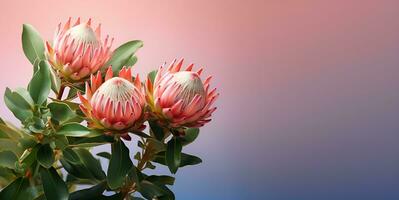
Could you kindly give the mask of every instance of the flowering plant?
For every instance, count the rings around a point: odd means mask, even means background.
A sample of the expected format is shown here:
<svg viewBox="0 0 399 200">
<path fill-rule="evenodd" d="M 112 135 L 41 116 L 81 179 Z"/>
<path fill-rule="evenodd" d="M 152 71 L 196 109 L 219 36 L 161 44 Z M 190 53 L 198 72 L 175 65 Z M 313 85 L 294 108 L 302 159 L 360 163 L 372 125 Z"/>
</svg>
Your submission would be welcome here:
<svg viewBox="0 0 399 200">
<path fill-rule="evenodd" d="M 22 40 L 23 51 L 33 67 L 33 76 L 27 88 L 6 89 L 4 97 L 5 104 L 22 124 L 21 129 L 0 118 L 0 189 L 0 199 L 14 200 L 45 199 L 49 200 L 118 199 L 175 199 L 174 193 L 167 187 L 174 184 L 175 180 L 174 176 L 151 174 L 149 170 L 166 165 L 173 175 L 182 167 L 202 163 L 201 159 L 193 155 L 182 153 L 183 147 L 193 142 L 199 134 L 199 128 L 209 122 L 212 114 L 216 109 L 213 104 L 218 96 L 216 89 L 209 88 L 211 77 L 201 79 L 202 68 L 196 71 L 192 63 L 183 69 L 183 60 L 172 62 L 168 67 L 162 66 L 148 74 L 145 79 L 132 75 L 132 66 L 138 61 L 135 52 L 143 46 L 143 42 L 138 40 L 129 41 L 112 51 L 113 40 L 108 36 L 101 40 L 101 24 L 94 30 L 91 20 L 82 23 L 79 18 L 74 24 L 70 19 L 64 24 L 59 24 L 53 40 L 44 42 L 37 31 L 30 25 L 23 25 Z M 111 152 L 91 153 L 91 148 L 101 145 L 111 145 Z M 133 148 L 136 152 L 128 152 L 133 138 L 139 142 Z M 108 164 L 107 171 L 103 170 L 100 159 Z"/>
</svg>

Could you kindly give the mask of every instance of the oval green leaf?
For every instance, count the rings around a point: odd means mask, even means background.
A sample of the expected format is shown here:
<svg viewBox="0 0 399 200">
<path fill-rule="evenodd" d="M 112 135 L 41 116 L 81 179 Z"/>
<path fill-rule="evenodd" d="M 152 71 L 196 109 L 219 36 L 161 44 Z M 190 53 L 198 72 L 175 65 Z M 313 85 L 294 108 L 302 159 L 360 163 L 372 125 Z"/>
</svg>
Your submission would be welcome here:
<svg viewBox="0 0 399 200">
<path fill-rule="evenodd" d="M 50 146 L 51 145 L 45 144 L 40 147 L 37 153 L 37 159 L 41 166 L 42 166 L 46 168 L 50 168 L 53 164 L 55 160 L 53 150 Z"/>
<path fill-rule="evenodd" d="M 63 153 L 63 158 L 69 162 L 75 164 L 79 164 L 81 161 L 78 154 L 74 152 L 75 151 L 70 148 L 66 148 L 62 151 Z"/>
<path fill-rule="evenodd" d="M 4 97 L 4 101 L 6 105 L 16 118 L 23 122 L 29 118 L 33 117 L 33 112 L 31 108 L 31 106 L 21 95 L 16 92 L 13 92 L 8 88 L 7 87 L 5 93 Z"/>
<path fill-rule="evenodd" d="M 116 189 L 122 186 L 126 176 L 132 168 L 133 164 L 129 156 L 129 150 L 121 140 L 119 140 L 111 145 L 112 156 L 110 161 L 107 176 L 107 180 L 108 184 L 111 189 Z"/>
<path fill-rule="evenodd" d="M 44 43 L 40 35 L 36 29 L 31 25 L 27 24 L 23 24 L 22 38 L 22 42 L 23 50 L 25 55 L 32 64 L 34 64 L 36 60 L 46 59 L 45 58 L 45 48 Z"/>
<path fill-rule="evenodd" d="M 112 69 L 115 75 L 116 74 L 121 70 L 123 66 L 128 66 L 132 64 L 134 58 L 132 58 L 136 51 L 143 46 L 143 42 L 139 40 L 133 40 L 135 41 L 130 41 L 123 44 L 116 49 L 115 50 L 112 55 L 111 59 L 102 67 L 102 70 L 106 70 L 109 66 L 112 66 Z"/>
<path fill-rule="evenodd" d="M 199 130 L 200 132 L 199 128 L 190 128 L 186 130 L 185 133 L 184 137 L 181 138 L 182 142 L 183 147 L 184 146 L 189 144 L 195 141 L 195 140 L 198 136 L 199 134 Z"/>
<path fill-rule="evenodd" d="M 167 148 L 165 156 L 166 163 L 168 166 L 171 172 L 171 173 L 175 174 L 177 171 L 180 165 L 181 161 L 181 156 L 182 146 L 181 142 L 178 138 L 174 137 L 168 142 L 167 147 Z"/>
<path fill-rule="evenodd" d="M 89 135 L 91 132 L 88 128 L 78 123 L 69 123 L 64 125 L 58 130 L 59 131 L 55 134 L 68 136 L 75 137 L 83 137 Z"/>
<path fill-rule="evenodd" d="M 33 76 L 32 80 L 30 81 L 28 89 L 30 94 L 32 98 L 36 104 L 40 105 L 44 103 L 46 100 L 48 96 L 51 89 L 51 88 L 50 67 L 47 61 L 40 61 L 38 70 Z"/>
<path fill-rule="evenodd" d="M 43 186 L 44 193 L 46 197 L 46 199 L 51 200 L 68 200 L 69 198 L 69 194 L 68 189 L 66 184 L 62 179 L 54 168 L 50 168 L 48 169 L 44 168 L 40 168 L 40 174 Z"/>
<path fill-rule="evenodd" d="M 49 104 L 48 107 L 49 108 L 53 119 L 54 119 L 60 122 L 65 122 L 75 117 L 76 115 L 68 105 L 64 103 L 60 102 L 53 102 Z"/>
<path fill-rule="evenodd" d="M 22 200 L 29 199 L 33 198 L 28 189 L 29 187 L 29 180 L 21 177 L 15 180 L 0 192 L 0 199 L 9 200 Z"/>
</svg>

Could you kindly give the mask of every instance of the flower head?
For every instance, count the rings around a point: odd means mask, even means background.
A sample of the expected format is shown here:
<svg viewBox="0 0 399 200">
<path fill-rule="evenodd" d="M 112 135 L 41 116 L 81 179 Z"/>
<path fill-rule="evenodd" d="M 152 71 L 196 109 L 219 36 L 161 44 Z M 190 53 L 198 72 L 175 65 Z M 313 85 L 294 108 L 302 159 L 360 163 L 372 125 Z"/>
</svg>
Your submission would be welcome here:
<svg viewBox="0 0 399 200">
<path fill-rule="evenodd" d="M 81 23 L 79 17 L 74 25 L 71 25 L 71 18 L 70 18 L 61 29 L 61 23 L 60 23 L 54 37 L 53 44 L 46 42 L 47 56 L 50 63 L 57 72 L 65 79 L 70 82 L 78 82 L 83 80 L 99 70 L 109 59 L 111 55 L 111 48 L 113 40 L 107 36 L 103 44 L 101 40 L 101 25 L 100 23 L 94 31 L 91 25 L 91 19 L 85 23 Z"/>
<path fill-rule="evenodd" d="M 210 121 L 211 114 L 216 110 L 216 107 L 211 107 L 219 95 L 216 91 L 216 88 L 210 90 L 210 84 L 211 76 L 202 81 L 200 77 L 202 69 L 195 72 L 192 69 L 194 64 L 190 64 L 185 70 L 180 70 L 184 61 L 182 58 L 176 65 L 176 60 L 165 70 L 163 65 L 159 68 L 153 82 L 148 78 L 146 82 L 146 99 L 150 108 L 152 115 L 162 122 L 173 128 L 188 127 L 200 127 Z"/>
<path fill-rule="evenodd" d="M 145 100 L 143 93 L 143 89 L 138 75 L 133 82 L 130 69 L 123 68 L 120 72 L 118 77 L 113 77 L 113 73 L 111 68 L 108 68 L 105 78 L 105 82 L 103 83 L 101 74 L 99 71 L 96 76 L 92 75 L 91 78 L 91 85 L 86 81 L 86 97 L 78 94 L 82 103 L 80 107 L 83 112 L 89 119 L 91 127 L 117 131 L 134 130 L 141 130 L 143 127 L 143 119 Z"/>
</svg>

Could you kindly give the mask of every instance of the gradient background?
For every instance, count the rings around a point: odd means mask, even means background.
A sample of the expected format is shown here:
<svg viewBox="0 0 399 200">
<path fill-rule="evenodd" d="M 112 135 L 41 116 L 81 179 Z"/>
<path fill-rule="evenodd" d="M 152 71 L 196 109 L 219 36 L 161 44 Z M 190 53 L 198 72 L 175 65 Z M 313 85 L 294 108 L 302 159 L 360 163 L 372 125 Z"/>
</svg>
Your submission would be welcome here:
<svg viewBox="0 0 399 200">
<path fill-rule="evenodd" d="M 138 52 L 139 60 L 134 70 L 143 75 L 166 61 L 170 62 L 174 57 L 185 57 L 187 62 L 193 62 L 206 67 L 205 75 L 214 74 L 214 84 L 222 94 L 217 104 L 219 109 L 214 116 L 214 121 L 203 128 L 199 140 L 184 151 L 200 155 L 205 163 L 201 165 L 182 169 L 178 174 L 174 189 L 178 200 L 233 199 L 307 200 L 364 199 L 382 200 L 399 199 L 399 1 L 394 0 L 330 1 L 285 0 L 233 1 L 229 0 L 199 1 L 77 1 L 25 1 L 13 0 L 0 2 L 0 52 L 1 60 L 0 87 L 3 94 L 6 86 L 13 88 L 27 85 L 32 73 L 31 67 L 23 53 L 20 40 L 22 22 L 33 24 L 46 39 L 50 39 L 57 24 L 70 16 L 93 17 L 95 23 L 102 22 L 103 32 L 115 37 L 115 47 L 129 39 L 142 39 L 146 45 Z M 14 119 L 1 100 L 0 111 L 3 118 Z"/>
</svg>

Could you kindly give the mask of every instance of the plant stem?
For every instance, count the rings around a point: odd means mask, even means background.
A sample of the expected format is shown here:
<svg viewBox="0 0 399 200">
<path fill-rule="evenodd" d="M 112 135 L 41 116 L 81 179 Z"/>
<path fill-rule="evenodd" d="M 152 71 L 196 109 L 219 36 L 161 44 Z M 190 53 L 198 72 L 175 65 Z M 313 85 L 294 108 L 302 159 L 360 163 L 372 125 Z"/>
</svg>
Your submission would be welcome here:
<svg viewBox="0 0 399 200">
<path fill-rule="evenodd" d="M 65 89 L 65 85 L 61 84 L 60 89 L 60 90 L 57 95 L 57 99 L 60 100 L 61 100 Z"/>
</svg>

